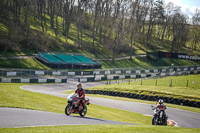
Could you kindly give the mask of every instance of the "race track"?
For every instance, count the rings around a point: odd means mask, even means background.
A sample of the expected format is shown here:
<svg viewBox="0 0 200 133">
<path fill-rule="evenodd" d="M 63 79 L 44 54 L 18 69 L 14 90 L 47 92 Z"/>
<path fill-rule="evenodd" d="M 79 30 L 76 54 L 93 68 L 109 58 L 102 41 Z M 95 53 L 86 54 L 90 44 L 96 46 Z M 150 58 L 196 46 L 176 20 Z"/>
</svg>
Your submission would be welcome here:
<svg viewBox="0 0 200 133">
<path fill-rule="evenodd" d="M 80 125 L 99 124 L 130 124 L 128 123 L 127 123 L 112 121 L 94 118 L 86 117 L 83 118 L 78 116 L 67 116 L 64 114 L 54 113 L 41 111 L 24 109 L 14 108 L 8 108 L 0 107 L 0 128 L 7 127 L 26 127 L 45 126 L 49 126 L 68 125 Z"/>
<path fill-rule="evenodd" d="M 138 103 L 134 102 L 122 101 L 104 98 L 94 97 L 89 97 L 92 104 L 95 104 L 110 107 L 139 113 L 150 115 L 152 115 L 153 111 L 151 110 L 151 106 L 150 104 Z M 168 108 L 166 111 L 170 119 L 175 120 L 173 121 L 177 122 L 178 126 L 182 127 L 193 128 L 200 128 L 200 123 L 199 125 L 200 119 L 200 114 L 188 111 L 180 110 L 181 109 Z M 27 90 L 40 93 L 56 96 L 66 98 L 67 96 L 67 94 L 62 93 L 62 92 L 70 90 L 74 90 L 76 85 L 76 82 L 67 82 L 69 83 L 60 84 L 56 84 L 38 85 L 32 85 L 22 86 L 21 89 Z M 83 84 L 83 88 L 86 88 L 103 84 L 105 84 L 105 82 L 89 82 Z"/>
</svg>

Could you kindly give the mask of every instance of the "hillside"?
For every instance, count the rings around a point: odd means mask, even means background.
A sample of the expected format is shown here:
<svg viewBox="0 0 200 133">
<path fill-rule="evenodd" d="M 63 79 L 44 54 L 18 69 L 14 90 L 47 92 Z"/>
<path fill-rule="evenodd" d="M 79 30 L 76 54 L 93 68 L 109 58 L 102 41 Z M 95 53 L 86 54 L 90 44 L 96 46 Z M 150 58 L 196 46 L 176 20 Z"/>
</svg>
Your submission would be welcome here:
<svg viewBox="0 0 200 133">
<path fill-rule="evenodd" d="M 58 35 L 56 36 L 53 29 L 50 26 L 50 21 L 46 21 L 46 28 L 44 32 L 41 27 L 39 18 L 35 20 L 31 15 L 30 19 L 30 23 L 28 27 L 24 27 L 23 23 L 17 26 L 18 27 L 13 27 L 14 22 L 12 20 L 8 23 L 6 19 L 0 19 L 1 23 L 0 24 L 0 35 L 1 33 L 0 44 L 1 49 L 0 51 L 0 55 L 4 56 L 19 55 L 32 55 L 38 52 L 42 51 L 51 52 L 51 51 L 58 52 L 81 53 L 97 58 L 112 58 L 111 52 L 110 54 L 106 53 L 106 49 L 103 49 L 103 44 L 97 41 L 96 44 L 97 49 L 94 51 L 92 47 L 92 23 L 88 22 L 88 29 L 84 29 L 83 42 L 82 48 L 78 48 L 77 31 L 77 27 L 75 24 L 75 22 L 71 24 L 68 37 L 62 34 L 62 18 L 58 16 Z M 146 54 L 146 52 L 161 50 L 164 51 L 170 51 L 170 42 L 162 42 L 155 38 L 155 39 L 151 40 L 155 43 L 147 47 L 143 43 L 138 40 L 131 48 L 128 43 L 123 46 L 123 50 L 118 52 L 116 57 L 127 56 L 137 54 Z M 47 15 L 45 20 L 49 20 L 49 16 Z M 162 46 L 159 45 L 162 43 Z"/>
<path fill-rule="evenodd" d="M 113 61 L 102 61 L 104 68 L 117 67 L 159 66 L 157 64 L 151 64 L 144 59 L 146 58 L 138 58 L 143 61 L 137 61 L 138 57 L 131 60 L 123 60 L 121 65 L 120 61 L 114 61 L 118 57 L 140 54 L 146 54 L 146 52 L 155 51 L 166 51 L 181 52 L 192 55 L 199 55 L 200 51 L 200 46 L 198 40 L 198 25 L 189 25 L 178 20 L 175 24 L 170 21 L 167 25 L 163 24 L 166 20 L 167 14 L 162 18 L 159 17 L 159 10 L 155 16 L 149 12 L 146 14 L 156 18 L 148 20 L 146 16 L 141 16 L 140 21 L 136 13 L 126 16 L 127 10 L 123 12 L 120 6 L 116 6 L 115 3 L 104 3 L 106 6 L 98 2 L 88 3 L 70 3 L 67 5 L 61 1 L 42 1 L 45 3 L 33 1 L 14 1 L 9 2 L 3 0 L 0 9 L 0 55 L 4 57 L 19 55 L 33 55 L 40 51 L 52 52 L 81 53 L 93 58 L 99 58 L 103 59 L 112 58 Z M 20 61 L 9 59 L 1 59 L 1 63 L 0 67 L 13 67 L 16 62 L 18 62 L 16 67 L 21 68 L 46 68 L 42 66 L 32 59 L 31 58 L 32 65 L 25 65 L 27 61 L 25 59 Z M 178 65 L 190 65 L 199 64 L 198 62 L 186 61 L 178 61 L 166 60 L 163 65 L 170 65 L 174 62 Z M 174 19 L 181 18 L 185 20 L 186 18 L 179 12 L 174 12 L 170 17 Z M 136 10 L 135 6 L 142 7 L 142 3 L 132 3 L 134 7 L 128 7 L 134 11 Z M 141 12 L 146 9 L 150 9 L 148 3 L 145 8 L 137 9 Z M 119 9 L 118 15 L 114 16 L 115 6 Z M 155 6 L 164 7 L 164 3 L 155 3 Z M 171 29 L 177 27 L 180 26 L 176 33 Z M 194 32 L 196 38 L 196 42 L 193 37 Z M 87 8 L 91 5 L 91 10 Z M 111 6 L 109 11 L 107 6 Z M 144 21 L 141 17 L 145 17 Z M 197 33 L 192 31 L 197 30 Z M 164 8 L 163 11 L 167 12 Z"/>
</svg>

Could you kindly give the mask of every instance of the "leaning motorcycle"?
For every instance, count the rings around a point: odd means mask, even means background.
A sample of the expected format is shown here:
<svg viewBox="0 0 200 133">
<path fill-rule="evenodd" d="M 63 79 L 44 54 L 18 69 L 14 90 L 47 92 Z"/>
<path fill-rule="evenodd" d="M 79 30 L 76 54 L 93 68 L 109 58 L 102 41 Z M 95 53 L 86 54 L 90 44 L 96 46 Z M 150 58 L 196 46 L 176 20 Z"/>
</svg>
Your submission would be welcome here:
<svg viewBox="0 0 200 133">
<path fill-rule="evenodd" d="M 152 125 L 163 125 L 167 126 L 167 120 L 168 118 L 164 111 L 165 110 L 161 110 L 156 107 L 153 107 L 152 105 L 152 110 L 154 110 L 152 121 Z"/>
<path fill-rule="evenodd" d="M 82 118 L 83 117 L 86 115 L 87 111 L 87 106 L 85 106 L 91 104 L 89 103 L 89 99 L 85 99 L 85 100 L 78 97 L 79 96 L 75 93 L 73 93 L 71 94 L 67 97 L 68 101 L 68 103 L 65 109 L 65 113 L 68 117 L 71 113 L 79 114 Z"/>
</svg>

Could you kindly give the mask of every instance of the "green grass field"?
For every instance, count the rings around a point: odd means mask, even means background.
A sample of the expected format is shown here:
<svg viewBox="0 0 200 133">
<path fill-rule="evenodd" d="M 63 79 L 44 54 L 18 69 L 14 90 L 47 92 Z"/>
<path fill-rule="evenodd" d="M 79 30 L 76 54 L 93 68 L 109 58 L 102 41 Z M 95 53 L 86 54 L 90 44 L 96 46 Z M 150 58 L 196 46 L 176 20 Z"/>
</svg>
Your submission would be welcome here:
<svg viewBox="0 0 200 133">
<path fill-rule="evenodd" d="M 70 133 L 110 133 L 161 133 L 159 132 L 166 133 L 199 133 L 200 131 L 200 129 L 198 129 L 192 128 L 194 129 L 188 128 L 171 127 L 153 126 L 140 126 L 122 125 L 77 125 L 72 125 L 68 126 L 60 126 L 42 127 L 34 127 L 16 128 L 0 128 L 0 132 L 12 133 L 14 132 L 25 133 L 29 132 L 30 133 L 35 133 L 39 132 L 40 133 L 61 133 L 65 132 Z"/>
<path fill-rule="evenodd" d="M 103 85 L 90 88 L 88 89 L 95 90 L 101 90 L 114 91 L 130 93 L 141 94 L 151 95 L 156 96 L 154 95 L 160 96 L 164 96 L 178 98 L 191 100 L 200 101 L 200 75 L 190 75 L 188 76 L 169 77 L 158 79 L 154 79 L 139 81 L 135 81 L 130 83 L 130 85 L 129 86 L 129 82 L 121 83 L 119 84 Z M 172 87 L 170 87 L 171 82 L 172 80 Z M 156 87 L 156 83 L 157 81 L 157 85 Z"/>
<path fill-rule="evenodd" d="M 168 127 L 155 126 L 151 126 L 151 117 L 145 116 L 141 114 L 131 112 L 112 108 L 96 105 L 93 104 L 88 106 L 88 111 L 87 116 L 92 117 L 110 120 L 140 124 L 136 126 L 120 125 L 86 125 L 72 126 L 74 125 L 66 126 L 59 126 L 37 127 L 14 128 L 0 128 L 0 132 L 4 132 L 8 133 L 17 132 L 23 133 L 28 132 L 32 133 L 39 132 L 70 132 L 80 132 L 84 133 L 89 132 L 116 132 L 135 132 L 140 133 L 151 132 L 153 133 L 162 131 L 163 132 L 173 132 L 177 133 L 188 132 L 193 132 L 195 133 L 200 131 L 200 129 L 181 128 L 168 126 Z M 59 113 L 64 113 L 64 109 L 66 105 L 66 99 L 48 95 L 31 92 L 20 89 L 20 86 L 28 84 L 4 83 L 0 83 L 0 107 L 12 107 L 30 109 L 45 111 Z"/>
</svg>

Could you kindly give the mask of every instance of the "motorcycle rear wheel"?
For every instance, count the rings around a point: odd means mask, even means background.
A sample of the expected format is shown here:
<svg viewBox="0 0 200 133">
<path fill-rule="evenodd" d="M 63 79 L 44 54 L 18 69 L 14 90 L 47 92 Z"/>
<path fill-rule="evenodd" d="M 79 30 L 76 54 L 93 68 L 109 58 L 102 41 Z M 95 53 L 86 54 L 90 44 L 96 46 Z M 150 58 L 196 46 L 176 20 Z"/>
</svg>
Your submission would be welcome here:
<svg viewBox="0 0 200 133">
<path fill-rule="evenodd" d="M 68 117 L 71 113 L 71 104 L 68 104 L 65 109 L 65 113 Z"/>
<path fill-rule="evenodd" d="M 87 107 L 85 106 L 83 111 L 83 109 L 80 111 L 79 112 L 80 116 L 83 117 L 86 115 L 87 111 Z"/>
<path fill-rule="evenodd" d="M 163 123 L 163 125 L 167 126 L 167 120 L 165 119 Z"/>
</svg>

